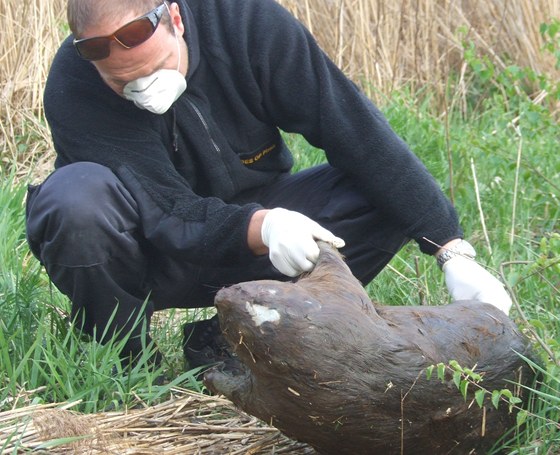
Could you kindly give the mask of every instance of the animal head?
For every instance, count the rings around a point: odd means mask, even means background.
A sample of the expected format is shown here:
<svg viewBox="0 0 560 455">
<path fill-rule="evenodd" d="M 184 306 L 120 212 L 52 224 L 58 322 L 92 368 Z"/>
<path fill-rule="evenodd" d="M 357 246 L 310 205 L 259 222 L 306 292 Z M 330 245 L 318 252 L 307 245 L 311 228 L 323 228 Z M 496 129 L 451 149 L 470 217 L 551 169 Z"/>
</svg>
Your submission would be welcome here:
<svg viewBox="0 0 560 455">
<path fill-rule="evenodd" d="M 358 343 L 365 328 L 364 318 L 379 318 L 373 304 L 336 249 L 324 242 L 320 242 L 321 253 L 318 262 L 312 272 L 303 276 L 295 283 L 270 280 L 253 281 L 237 284 L 219 291 L 216 296 L 215 301 L 225 336 L 243 360 L 255 361 L 257 356 L 265 356 L 273 350 L 285 347 L 287 339 L 291 341 L 296 337 L 301 340 L 301 349 L 305 349 L 308 343 L 316 343 L 311 333 L 317 325 L 325 332 L 325 346 L 339 339 L 353 339 Z M 302 356 L 298 351 L 291 359 L 290 352 L 285 351 L 286 361 L 295 361 Z M 354 327 L 356 332 L 354 337 L 348 335 Z M 341 316 L 345 319 L 344 324 L 340 324 Z M 325 306 L 324 302 L 336 303 Z"/>
</svg>

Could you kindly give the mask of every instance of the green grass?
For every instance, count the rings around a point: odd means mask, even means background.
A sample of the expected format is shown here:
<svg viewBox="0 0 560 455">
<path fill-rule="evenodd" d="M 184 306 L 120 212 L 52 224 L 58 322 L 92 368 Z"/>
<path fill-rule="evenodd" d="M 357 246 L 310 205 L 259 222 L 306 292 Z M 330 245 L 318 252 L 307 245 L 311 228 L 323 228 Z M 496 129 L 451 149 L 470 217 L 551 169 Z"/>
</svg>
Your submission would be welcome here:
<svg viewBox="0 0 560 455">
<path fill-rule="evenodd" d="M 452 110 L 446 117 L 433 108 L 426 94 L 421 97 L 403 91 L 396 93 L 381 106 L 395 129 L 421 158 L 457 206 L 467 238 L 475 245 L 481 261 L 507 282 L 522 311 L 512 310 L 512 317 L 529 336 L 543 340 L 544 346 L 535 340 L 535 348 L 541 360 L 542 384 L 531 395 L 530 412 L 524 428 L 513 430 L 502 447 L 510 454 L 558 453 L 560 449 L 559 411 L 560 399 L 560 246 L 559 224 L 560 164 L 557 151 L 560 128 L 549 108 L 532 103 L 528 97 L 503 95 L 499 90 L 488 89 L 469 102 L 467 111 Z M 7 175 L 0 186 L 0 305 L 0 411 L 32 403 L 79 401 L 77 411 L 92 412 L 154 403 L 167 397 L 173 385 L 201 389 L 192 372 L 184 371 L 181 350 L 181 324 L 201 315 L 170 310 L 154 320 L 153 335 L 166 358 L 165 366 L 153 373 L 143 367 L 144 359 L 131 371 L 123 371 L 118 360 L 119 342 L 101 346 L 78 334 L 68 322 L 69 303 L 50 283 L 39 263 L 29 252 L 25 241 L 23 200 L 26 186 Z M 367 289 L 374 300 L 391 305 L 444 304 L 449 301 L 442 275 L 431 257 L 423 256 L 412 242 L 407 245 Z M 297 136 L 285 136 L 297 157 L 298 169 L 324 161 L 323 155 Z M 158 379 L 163 374 L 168 381 L 161 386 Z"/>
<path fill-rule="evenodd" d="M 194 378 L 195 371 L 185 372 L 176 355 L 170 356 L 165 365 L 168 382 L 159 386 L 163 369 L 152 372 L 145 367 L 151 347 L 147 347 L 145 356 L 130 370 L 123 370 L 117 354 L 125 340 L 111 342 L 103 346 L 93 342 L 73 329 L 69 321 L 69 301 L 52 286 L 37 260 L 31 256 L 25 241 L 23 200 L 25 195 L 25 185 L 12 185 L 12 179 L 8 176 L 0 186 L 0 205 L 2 209 L 0 232 L 4 240 L 0 245 L 0 411 L 32 402 L 48 402 L 79 401 L 78 411 L 89 412 L 135 406 L 140 402 L 150 403 L 167 396 L 170 388 L 179 384 L 200 391 L 200 385 Z M 163 346 L 180 346 L 180 339 L 174 324 L 178 319 L 171 310 L 167 319 L 160 318 L 158 325 L 159 342 Z"/>
</svg>

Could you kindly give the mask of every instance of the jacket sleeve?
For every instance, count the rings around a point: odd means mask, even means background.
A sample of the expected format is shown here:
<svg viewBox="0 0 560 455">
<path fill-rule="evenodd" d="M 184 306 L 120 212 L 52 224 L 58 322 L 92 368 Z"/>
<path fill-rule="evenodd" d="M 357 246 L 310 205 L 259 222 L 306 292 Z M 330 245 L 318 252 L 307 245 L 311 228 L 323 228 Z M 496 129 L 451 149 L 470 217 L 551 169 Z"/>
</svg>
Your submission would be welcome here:
<svg viewBox="0 0 560 455">
<path fill-rule="evenodd" d="M 260 89 L 263 105 L 271 121 L 287 131 L 300 133 L 313 145 L 324 150 L 330 164 L 340 169 L 350 176 L 372 204 L 382 210 L 401 227 L 405 235 L 416 240 L 424 252 L 432 254 L 438 249 L 434 244 L 440 245 L 463 235 L 454 209 L 426 168 L 395 133 L 379 110 L 334 64 L 318 46 L 308 30 L 273 0 L 247 0 L 248 8 L 236 17 L 237 30 L 241 22 L 247 33 L 246 42 L 239 38 L 239 49 L 249 49 L 251 71 Z"/>
<path fill-rule="evenodd" d="M 156 247 L 181 260 L 206 266 L 243 264 L 253 257 L 247 245 L 247 228 L 251 215 L 261 207 L 254 204 L 241 206 L 228 204 L 217 198 L 199 197 L 173 166 L 171 147 L 164 140 L 170 133 L 165 130 L 165 122 L 153 114 L 136 108 L 129 102 L 116 95 L 103 83 L 94 67 L 76 56 L 69 39 L 65 41 L 53 63 L 44 94 L 45 113 L 50 126 L 57 155 L 57 166 L 83 161 L 95 162 L 108 167 L 121 179 L 138 204 L 145 237 Z"/>
</svg>

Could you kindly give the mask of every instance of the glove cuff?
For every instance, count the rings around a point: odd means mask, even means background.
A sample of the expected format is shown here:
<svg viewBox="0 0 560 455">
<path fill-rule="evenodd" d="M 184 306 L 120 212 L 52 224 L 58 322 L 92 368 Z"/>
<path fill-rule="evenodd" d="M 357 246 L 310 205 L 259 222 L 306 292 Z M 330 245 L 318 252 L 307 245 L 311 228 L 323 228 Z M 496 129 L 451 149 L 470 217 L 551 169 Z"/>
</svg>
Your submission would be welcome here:
<svg viewBox="0 0 560 455">
<path fill-rule="evenodd" d="M 266 247 L 270 247 L 270 241 L 271 231 L 274 224 L 277 223 L 278 218 L 284 213 L 290 212 L 288 210 L 281 208 L 274 208 L 269 210 L 267 214 L 264 216 L 261 228 L 261 238 L 263 243 Z"/>
<path fill-rule="evenodd" d="M 469 259 L 475 259 L 476 253 L 474 249 L 470 243 L 464 240 L 460 240 L 460 241 L 453 245 L 452 247 L 444 249 L 442 253 L 437 256 L 437 263 L 440 269 L 443 269 L 443 265 L 448 261 L 454 257 L 459 256 L 465 257 Z"/>
</svg>

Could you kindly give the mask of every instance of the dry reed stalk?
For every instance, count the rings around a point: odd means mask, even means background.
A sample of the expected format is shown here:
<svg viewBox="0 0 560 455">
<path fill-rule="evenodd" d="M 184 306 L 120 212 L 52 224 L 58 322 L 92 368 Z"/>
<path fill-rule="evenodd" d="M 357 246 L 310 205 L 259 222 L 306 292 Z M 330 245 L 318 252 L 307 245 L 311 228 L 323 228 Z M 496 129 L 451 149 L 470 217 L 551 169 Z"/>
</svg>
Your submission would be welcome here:
<svg viewBox="0 0 560 455">
<path fill-rule="evenodd" d="M 519 190 L 519 178 L 521 167 L 521 162 L 523 146 L 523 135 L 520 128 L 518 126 L 514 126 L 515 133 L 519 140 L 517 152 L 516 166 L 515 171 L 515 178 L 513 195 L 512 208 L 510 240 L 510 247 L 512 247 L 514 242 L 515 236 L 516 219 L 517 211 L 517 202 Z"/>
<path fill-rule="evenodd" d="M 558 74 L 553 56 L 541 53 L 542 41 L 539 30 L 540 24 L 560 15 L 560 2 L 553 0 L 527 0 L 505 1 L 501 0 L 460 2 L 453 0 L 402 0 L 395 2 L 377 0 L 306 0 L 304 9 L 297 0 L 278 0 L 313 31 L 319 43 L 349 76 L 358 82 L 366 81 L 374 87 L 364 87 L 370 96 L 379 93 L 385 94 L 406 84 L 411 85 L 413 89 L 428 84 L 442 93 L 451 70 L 460 71 L 463 54 L 463 40 L 472 40 L 481 53 L 488 55 L 499 68 L 504 66 L 503 56 L 507 55 L 516 64 L 549 74 L 553 77 Z"/>
<path fill-rule="evenodd" d="M 316 453 L 306 445 L 289 440 L 276 429 L 268 426 L 253 417 L 236 410 L 232 404 L 224 398 L 208 396 L 181 389 L 175 389 L 173 398 L 163 403 L 142 409 L 134 409 L 127 412 L 114 412 L 85 415 L 67 410 L 69 406 L 47 405 L 41 406 L 35 405 L 0 413 L 0 446 L 4 455 L 16 451 L 48 449 L 49 454 L 176 454 L 268 454 L 288 453 L 296 455 Z"/>
<path fill-rule="evenodd" d="M 23 2 L 12 0 L 4 0 L 0 4 L 0 154 L 3 167 L 16 167 L 20 175 L 25 176 L 33 166 L 45 167 L 52 158 L 49 133 L 42 121 L 42 95 L 45 81 L 52 58 L 61 40 L 63 20 L 64 0 L 35 0 Z"/>
<path fill-rule="evenodd" d="M 443 100 L 450 73 L 464 71 L 462 40 L 470 40 L 499 67 L 504 67 L 503 55 L 507 55 L 513 63 L 547 73 L 553 78 L 560 76 L 553 57 L 541 52 L 542 42 L 539 25 L 560 16 L 560 3 L 556 0 L 476 0 L 459 2 L 455 0 L 400 0 L 396 2 L 385 0 L 278 0 L 304 22 L 325 50 L 349 76 L 363 87 L 368 95 L 375 99 L 389 94 L 407 84 L 414 90 L 428 84 Z M 65 34 L 65 0 L 3 0 L 0 4 L 0 157 L 3 168 L 15 166 L 20 176 L 27 176 L 32 166 L 38 179 L 51 169 L 53 155 L 49 132 L 42 117 L 42 93 L 49 66 L 57 47 Z M 464 84 L 451 99 L 443 102 L 459 103 L 465 92 Z"/>
<path fill-rule="evenodd" d="M 484 237 L 488 251 L 491 257 L 493 253 L 486 225 L 484 213 L 480 196 L 480 193 L 474 160 L 472 157 L 470 161 L 471 166 L 471 170 L 473 178 L 474 187 L 481 225 L 483 231 Z"/>
</svg>

